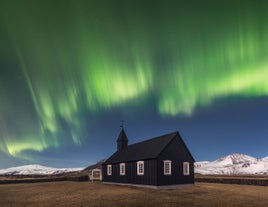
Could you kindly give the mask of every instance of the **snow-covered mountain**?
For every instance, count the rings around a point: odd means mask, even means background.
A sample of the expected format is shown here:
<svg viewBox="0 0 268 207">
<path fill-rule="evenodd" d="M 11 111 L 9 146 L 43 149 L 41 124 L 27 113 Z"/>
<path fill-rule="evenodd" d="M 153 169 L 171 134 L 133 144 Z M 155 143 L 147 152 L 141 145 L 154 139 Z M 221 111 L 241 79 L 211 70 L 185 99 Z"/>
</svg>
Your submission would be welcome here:
<svg viewBox="0 0 268 207">
<path fill-rule="evenodd" d="M 265 157 L 260 160 L 264 161 L 268 161 L 268 157 Z"/>
<path fill-rule="evenodd" d="M 261 174 L 268 175 L 268 157 L 267 157 L 260 159 L 255 158 L 247 155 L 239 154 L 233 154 L 218 159 L 212 162 L 204 161 L 206 162 L 196 162 L 195 165 L 195 173 L 206 174 L 212 174 L 210 175 L 221 174 L 233 175 L 240 174 Z"/>
<path fill-rule="evenodd" d="M 48 175 L 64 173 L 68 172 L 79 171 L 84 169 L 82 168 L 56 168 L 48 167 L 40 165 L 23 165 L 25 166 L 13 167 L 5 169 L 0 169 L 0 175 Z"/>
<path fill-rule="evenodd" d="M 259 159 L 247 155 L 239 154 L 234 154 L 223 157 L 211 162 L 207 161 L 197 162 L 195 164 L 195 173 L 205 174 L 209 174 L 213 175 L 218 174 L 234 175 L 241 174 L 253 174 L 268 175 L 268 157 L 266 157 Z M 15 167 L 4 169 L 0 169 L 0 175 L 52 175 L 83 170 L 83 168 L 56 168 L 48 167 L 40 165 L 25 165 L 23 166 Z"/>
</svg>

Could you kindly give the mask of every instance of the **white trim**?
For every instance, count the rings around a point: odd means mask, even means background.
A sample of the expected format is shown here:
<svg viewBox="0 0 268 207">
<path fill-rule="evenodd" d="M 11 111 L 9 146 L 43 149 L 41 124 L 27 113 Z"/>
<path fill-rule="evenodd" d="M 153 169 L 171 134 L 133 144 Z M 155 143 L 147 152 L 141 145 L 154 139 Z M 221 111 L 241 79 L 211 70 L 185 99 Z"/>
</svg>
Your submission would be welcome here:
<svg viewBox="0 0 268 207">
<path fill-rule="evenodd" d="M 160 186 L 150 185 L 135 184 L 127 183 L 119 183 L 107 182 L 103 182 L 103 184 L 114 185 L 127 186 L 131 186 L 144 188 L 159 189 L 163 190 L 174 189 L 182 188 L 187 187 L 192 187 L 195 185 L 193 184 L 183 184 L 167 185 Z"/>
<path fill-rule="evenodd" d="M 137 164 L 137 175 L 144 175 L 144 161 L 138 161 Z"/>
<path fill-rule="evenodd" d="M 90 181 L 98 180 L 102 180 L 102 170 L 98 168 L 94 168 L 96 169 L 92 169 L 90 173 L 89 172 Z M 96 176 L 97 173 L 99 176 Z"/>
<path fill-rule="evenodd" d="M 107 165 L 107 175 L 112 175 L 112 165 L 108 164 L 110 165 Z"/>
<path fill-rule="evenodd" d="M 183 162 L 183 175 L 190 175 L 190 163 L 188 162 Z"/>
<path fill-rule="evenodd" d="M 125 163 L 120 163 L 120 175 L 125 175 Z"/>
<path fill-rule="evenodd" d="M 170 160 L 164 160 L 163 163 L 163 167 L 164 175 L 171 175 L 172 174 L 171 167 L 172 161 Z"/>
</svg>

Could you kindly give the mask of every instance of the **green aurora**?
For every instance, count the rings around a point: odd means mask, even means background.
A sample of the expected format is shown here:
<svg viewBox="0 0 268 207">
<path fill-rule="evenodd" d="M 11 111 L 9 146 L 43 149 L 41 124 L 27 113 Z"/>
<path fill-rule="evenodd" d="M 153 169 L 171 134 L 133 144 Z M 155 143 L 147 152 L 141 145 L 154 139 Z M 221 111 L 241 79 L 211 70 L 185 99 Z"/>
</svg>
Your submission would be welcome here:
<svg viewBox="0 0 268 207">
<path fill-rule="evenodd" d="M 198 107 L 208 107 L 216 100 L 232 96 L 246 98 L 268 96 L 268 4 L 264 1 L 186 1 L 116 1 L 66 1 L 5 0 L 0 2 L 0 56 L 1 60 L 0 83 L 0 151 L 10 156 L 30 160 L 35 159 L 27 154 L 27 150 L 41 152 L 50 148 L 61 148 L 64 142 L 71 145 L 82 145 L 84 138 L 85 125 L 81 114 L 110 110 L 130 104 L 138 108 L 146 107 L 163 117 L 192 116 Z"/>
</svg>

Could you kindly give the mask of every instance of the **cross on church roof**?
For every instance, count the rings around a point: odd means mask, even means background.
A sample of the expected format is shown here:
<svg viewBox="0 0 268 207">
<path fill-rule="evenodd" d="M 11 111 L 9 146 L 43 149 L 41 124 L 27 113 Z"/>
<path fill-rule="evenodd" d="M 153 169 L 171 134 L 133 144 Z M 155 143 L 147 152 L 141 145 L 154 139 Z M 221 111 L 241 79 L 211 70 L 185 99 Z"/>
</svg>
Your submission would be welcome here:
<svg viewBox="0 0 268 207">
<path fill-rule="evenodd" d="M 122 120 L 121 123 L 120 127 L 123 129 L 124 127 L 124 120 Z"/>
</svg>

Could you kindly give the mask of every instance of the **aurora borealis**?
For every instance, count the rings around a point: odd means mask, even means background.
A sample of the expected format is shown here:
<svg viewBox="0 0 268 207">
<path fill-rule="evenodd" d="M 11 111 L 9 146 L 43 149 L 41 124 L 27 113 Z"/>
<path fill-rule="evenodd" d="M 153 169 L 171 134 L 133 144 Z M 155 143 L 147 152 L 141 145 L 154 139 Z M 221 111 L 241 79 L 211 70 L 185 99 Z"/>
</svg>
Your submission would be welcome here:
<svg viewBox="0 0 268 207">
<path fill-rule="evenodd" d="M 235 1 L 204 0 L 200 1 L 112 0 L 87 1 L 77 0 L 2 0 L 0 6 L 0 167 L 26 162 L 39 162 L 49 165 L 87 165 L 86 162 L 97 161 L 113 152 L 114 148 L 111 146 L 119 133 L 119 126 L 122 119 L 126 121 L 126 132 L 130 132 L 129 138 L 135 143 L 135 137 L 146 138 L 159 135 L 167 130 L 180 130 L 182 135 L 186 134 L 186 140 L 197 159 L 210 159 L 206 149 L 198 148 L 206 143 L 214 143 L 215 152 L 224 153 L 228 151 L 216 147 L 228 146 L 231 141 L 235 147 L 237 141 L 252 139 L 260 143 L 254 147 L 249 140 L 252 150 L 247 150 L 247 140 L 245 146 L 229 149 L 251 153 L 259 152 L 255 156 L 268 156 L 267 131 L 264 126 L 267 121 L 268 87 L 268 2 L 251 0 Z M 208 124 L 206 129 L 200 130 L 200 126 L 211 121 L 208 117 L 219 116 L 224 117 L 224 108 L 229 112 L 235 110 L 235 117 L 222 118 L 218 128 Z M 234 131 L 239 133 L 230 135 L 225 129 L 234 119 L 237 124 Z M 244 135 L 245 125 L 253 128 L 255 139 L 249 132 L 248 137 Z M 249 121 L 251 116 L 258 119 Z"/>
</svg>

